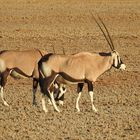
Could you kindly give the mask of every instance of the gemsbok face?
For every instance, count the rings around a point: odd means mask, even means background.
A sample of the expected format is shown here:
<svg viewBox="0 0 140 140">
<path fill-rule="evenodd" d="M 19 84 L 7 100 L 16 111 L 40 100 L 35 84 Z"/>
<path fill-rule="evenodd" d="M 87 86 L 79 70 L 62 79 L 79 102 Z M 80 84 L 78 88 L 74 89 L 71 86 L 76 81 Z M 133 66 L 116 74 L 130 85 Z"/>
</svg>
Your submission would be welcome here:
<svg viewBox="0 0 140 140">
<path fill-rule="evenodd" d="M 113 65 L 112 66 L 116 68 L 121 70 L 125 70 L 126 68 L 125 64 L 123 63 L 120 56 L 118 52 L 114 50 L 112 53 L 113 59 Z"/>
<path fill-rule="evenodd" d="M 99 16 L 100 23 L 101 21 L 102 26 L 99 23 L 93 16 L 94 19 L 97 24 L 102 32 L 109 45 L 111 49 L 111 52 L 107 53 L 107 52 L 92 53 L 86 52 L 82 52 L 71 55 L 70 55 L 48 54 L 41 58 L 41 59 L 38 64 L 39 74 L 39 82 L 41 90 L 43 94 L 42 101 L 43 110 L 47 113 L 47 109 L 45 105 L 45 96 L 47 95 L 51 101 L 54 107 L 57 112 L 61 111 L 58 109 L 54 99 L 54 95 L 53 93 L 52 86 L 55 80 L 57 83 L 70 84 L 77 84 L 77 88 L 78 96 L 76 102 L 76 107 L 77 111 L 80 111 L 79 104 L 79 100 L 81 96 L 82 90 L 85 82 L 88 86 L 88 91 L 91 99 L 92 111 L 93 109 L 96 113 L 98 111 L 97 110 L 93 104 L 93 85 L 97 78 L 105 72 L 113 67 L 114 67 L 121 70 L 125 70 L 126 67 L 124 63 L 123 63 L 119 54 L 115 49 L 113 42 L 109 33 L 105 25 Z M 102 25 L 104 27 L 103 31 Z M 107 32 L 105 34 L 104 30 Z"/>
</svg>

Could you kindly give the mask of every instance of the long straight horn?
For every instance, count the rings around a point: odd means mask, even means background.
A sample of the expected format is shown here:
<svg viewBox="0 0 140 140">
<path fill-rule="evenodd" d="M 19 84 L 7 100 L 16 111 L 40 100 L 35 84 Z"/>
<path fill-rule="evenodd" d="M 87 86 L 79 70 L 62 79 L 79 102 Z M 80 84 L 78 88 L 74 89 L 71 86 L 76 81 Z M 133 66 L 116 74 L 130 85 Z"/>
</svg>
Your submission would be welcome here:
<svg viewBox="0 0 140 140">
<path fill-rule="evenodd" d="M 109 38 L 112 45 L 112 49 L 115 50 L 114 44 L 111 37 L 109 32 L 105 24 L 99 16 L 98 17 L 105 29 L 107 33 Z"/>
<path fill-rule="evenodd" d="M 102 28 L 96 19 L 93 15 L 91 12 L 91 14 L 92 16 L 98 26 L 102 32 L 109 45 L 111 49 L 112 51 L 113 49 L 111 43 L 108 39 Z"/>
</svg>

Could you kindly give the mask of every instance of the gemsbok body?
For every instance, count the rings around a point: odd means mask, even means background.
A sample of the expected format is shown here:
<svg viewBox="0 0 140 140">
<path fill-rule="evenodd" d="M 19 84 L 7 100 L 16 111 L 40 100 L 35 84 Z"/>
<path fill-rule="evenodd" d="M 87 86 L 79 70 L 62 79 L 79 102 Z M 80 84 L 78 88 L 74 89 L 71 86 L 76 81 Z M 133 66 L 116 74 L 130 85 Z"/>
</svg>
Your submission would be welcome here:
<svg viewBox="0 0 140 140">
<path fill-rule="evenodd" d="M 52 86 L 54 82 L 55 81 L 66 84 L 77 84 L 78 92 L 78 96 L 76 102 L 76 108 L 79 113 L 80 110 L 79 105 L 79 101 L 82 91 L 85 82 L 88 86 L 88 91 L 91 99 L 92 109 L 96 112 L 97 110 L 94 105 L 93 102 L 93 85 L 97 78 L 105 72 L 114 67 L 118 69 L 125 70 L 126 67 L 124 63 L 123 63 L 119 54 L 115 49 L 109 33 L 105 25 L 100 18 L 99 18 L 107 33 L 107 36 L 104 32 L 104 31 L 97 20 L 95 19 L 96 22 L 100 28 L 109 44 L 112 51 L 110 52 L 102 52 L 96 53 L 82 52 L 71 55 L 70 55 L 48 54 L 42 57 L 38 64 L 39 64 L 39 70 L 40 76 L 39 81 L 41 89 L 41 91 L 44 95 L 42 102 L 43 101 L 46 94 L 50 99 L 56 111 L 60 112 L 55 102 L 53 94 L 53 90 L 51 90 Z M 43 110 L 47 110 L 46 106 L 43 104 Z"/>
<path fill-rule="evenodd" d="M 37 49 L 33 49 L 31 50 L 20 51 L 16 50 L 9 50 L 1 51 L 0 54 L 0 93 L 2 100 L 4 104 L 4 105 L 9 106 L 5 99 L 4 98 L 3 91 L 6 84 L 8 75 L 10 75 L 15 78 L 22 78 L 20 77 L 27 78 L 33 78 L 33 105 L 37 104 L 36 103 L 36 98 L 35 94 L 37 90 L 39 76 L 38 69 L 38 62 L 41 58 L 43 56 L 49 52 Z M 59 92 L 58 89 L 57 91 Z"/>
</svg>

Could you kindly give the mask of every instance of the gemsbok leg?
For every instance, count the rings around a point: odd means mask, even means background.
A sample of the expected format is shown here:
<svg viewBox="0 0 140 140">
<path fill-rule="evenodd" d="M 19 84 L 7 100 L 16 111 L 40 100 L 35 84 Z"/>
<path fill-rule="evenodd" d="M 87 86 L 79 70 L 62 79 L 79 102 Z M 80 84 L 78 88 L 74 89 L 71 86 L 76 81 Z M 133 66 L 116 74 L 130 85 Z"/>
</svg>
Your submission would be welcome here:
<svg viewBox="0 0 140 140">
<path fill-rule="evenodd" d="M 2 73 L 0 75 L 1 80 L 0 81 L 0 95 L 3 102 L 5 106 L 9 106 L 4 97 L 4 88 L 6 84 L 7 80 L 7 78 L 9 74 L 9 72 L 11 71 L 7 70 Z"/>
<path fill-rule="evenodd" d="M 56 80 L 57 75 L 55 74 L 52 75 L 52 76 L 42 79 L 44 80 L 40 79 L 39 81 L 41 89 L 42 94 L 43 92 L 42 100 L 42 104 L 44 112 L 46 110 L 47 110 L 46 107 L 45 100 L 45 96 L 49 96 L 48 97 L 51 101 L 54 108 L 57 112 L 61 112 L 60 111 L 57 106 L 54 98 L 54 94 L 53 91 L 54 91 L 53 87 L 54 89 L 53 85 L 55 78 Z M 46 109 L 44 110 L 44 109 L 44 108 Z"/>
<path fill-rule="evenodd" d="M 84 83 L 78 83 L 77 88 L 78 96 L 76 100 L 76 106 L 77 112 L 80 112 L 79 104 L 79 100 L 81 96 L 83 87 L 84 85 Z"/>
<path fill-rule="evenodd" d="M 32 100 L 33 105 L 37 105 L 36 99 L 36 95 L 35 95 L 37 90 L 38 84 L 38 79 L 34 78 L 33 79 L 33 102 Z"/>
<path fill-rule="evenodd" d="M 46 106 L 46 95 L 42 94 L 42 107 L 45 113 L 46 112 L 47 114 L 48 110 Z"/>
<path fill-rule="evenodd" d="M 97 112 L 97 110 L 94 105 L 93 102 L 93 86 L 92 82 L 87 80 L 86 82 L 88 85 L 88 90 L 91 100 L 92 110 L 96 112 Z"/>
<path fill-rule="evenodd" d="M 60 111 L 57 106 L 55 101 L 53 91 L 49 92 L 51 91 L 48 91 L 50 95 L 50 98 L 55 110 L 58 112 L 60 112 Z"/>
</svg>

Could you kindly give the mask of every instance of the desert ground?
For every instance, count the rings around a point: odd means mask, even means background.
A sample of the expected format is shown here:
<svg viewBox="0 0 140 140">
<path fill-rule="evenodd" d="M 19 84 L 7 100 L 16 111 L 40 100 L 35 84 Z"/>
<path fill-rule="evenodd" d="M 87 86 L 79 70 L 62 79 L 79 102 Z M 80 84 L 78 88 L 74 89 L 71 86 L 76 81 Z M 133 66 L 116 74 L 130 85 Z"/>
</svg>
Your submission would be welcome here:
<svg viewBox="0 0 140 140">
<path fill-rule="evenodd" d="M 53 52 L 53 46 L 56 53 L 62 54 L 64 49 L 66 54 L 71 54 L 82 51 L 95 52 L 107 52 L 111 51 L 103 35 L 90 14 L 100 15 L 108 28 L 113 40 L 116 49 L 120 54 L 123 61 L 127 67 L 126 71 L 120 71 L 113 68 L 98 78 L 94 85 L 94 105 L 98 110 L 97 114 L 91 110 L 91 105 L 89 96 L 87 92 L 87 86 L 85 86 L 83 92 L 80 102 L 81 113 L 77 113 L 75 107 L 75 103 L 77 95 L 75 85 L 68 85 L 65 97 L 64 106 L 59 106 L 61 113 L 56 112 L 51 105 L 47 105 L 49 112 L 45 114 L 42 109 L 40 89 L 38 87 L 37 96 L 37 106 L 32 106 L 32 79 L 24 79 L 16 80 L 10 77 L 9 78 L 4 93 L 6 99 L 10 106 L 8 107 L 4 106 L 0 98 L 0 140 L 140 140 L 140 1 L 138 0 L 84 0 L 30 0 L 0 0 L 0 50 L 25 50 L 35 48 L 46 50 L 49 52 Z"/>
</svg>

